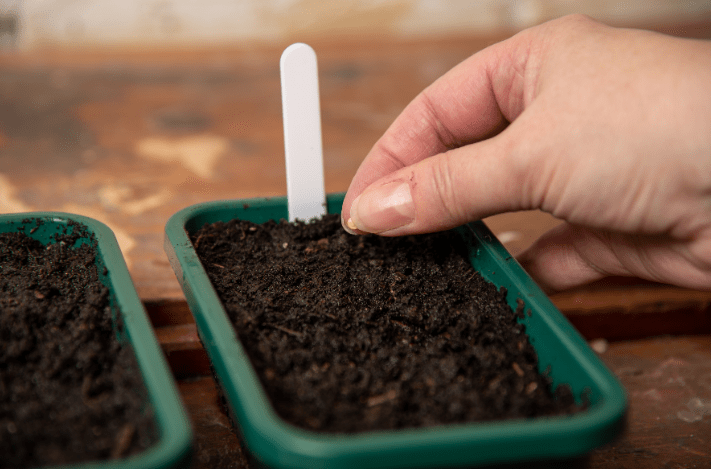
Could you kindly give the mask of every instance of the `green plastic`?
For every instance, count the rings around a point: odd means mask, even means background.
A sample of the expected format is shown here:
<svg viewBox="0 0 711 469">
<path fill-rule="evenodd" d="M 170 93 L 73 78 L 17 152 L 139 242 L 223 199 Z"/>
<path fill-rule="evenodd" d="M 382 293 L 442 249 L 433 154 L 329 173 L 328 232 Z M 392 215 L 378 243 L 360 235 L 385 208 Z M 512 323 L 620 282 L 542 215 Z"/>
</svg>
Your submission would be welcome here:
<svg viewBox="0 0 711 469">
<path fill-rule="evenodd" d="M 133 348 L 154 412 L 160 439 L 145 451 L 127 458 L 113 460 L 89 462 L 60 468 L 73 467 L 79 469 L 163 469 L 181 467 L 189 467 L 192 450 L 192 431 L 176 385 L 156 339 L 144 308 L 133 285 L 125 262 L 113 233 L 107 226 L 93 219 L 72 214 L 56 212 L 33 212 L 0 216 L 0 232 L 14 232 L 21 230 L 27 235 L 45 244 L 54 242 L 51 236 L 64 230 L 70 221 L 85 225 L 89 233 L 94 235 L 98 252 L 97 265 L 101 280 L 110 289 L 110 299 L 114 315 L 119 309 L 125 327 L 119 338 L 128 342 Z M 82 238 L 76 244 L 90 243 L 89 238 Z M 43 224 L 36 226 L 36 219 L 43 220 Z M 52 469 L 60 469 L 59 465 Z"/>
<path fill-rule="evenodd" d="M 575 330 L 481 221 L 457 229 L 469 246 L 472 265 L 494 284 L 508 288 L 508 302 L 515 308 L 517 298 L 523 299 L 531 312 L 523 320 L 539 357 L 541 370 L 549 370 L 554 383 L 568 383 L 576 394 L 586 393 L 592 405 L 585 412 L 568 416 L 442 426 L 427 428 L 340 435 L 311 432 L 287 424 L 276 415 L 198 258 L 188 237 L 205 224 L 239 218 L 259 223 L 269 220 L 287 218 L 286 199 L 281 198 L 212 202 L 189 207 L 177 213 L 167 222 L 164 246 L 196 321 L 199 334 L 208 353 L 238 430 L 251 454 L 264 466 L 275 468 L 388 468 L 455 467 L 577 458 L 613 439 L 623 427 L 627 403 L 625 390 Z M 339 214 L 344 194 L 327 196 L 327 211 Z"/>
</svg>

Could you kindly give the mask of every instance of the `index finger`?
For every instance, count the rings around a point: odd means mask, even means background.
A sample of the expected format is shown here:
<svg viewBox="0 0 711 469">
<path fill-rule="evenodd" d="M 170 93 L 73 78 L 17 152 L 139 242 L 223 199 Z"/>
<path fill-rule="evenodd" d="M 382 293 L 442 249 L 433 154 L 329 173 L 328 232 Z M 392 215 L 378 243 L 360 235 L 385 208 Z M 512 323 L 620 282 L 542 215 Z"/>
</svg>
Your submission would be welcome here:
<svg viewBox="0 0 711 469">
<path fill-rule="evenodd" d="M 350 207 L 354 199 L 373 182 L 395 171 L 429 157 L 457 147 L 483 140 L 499 133 L 523 110 L 525 94 L 525 75 L 528 47 L 524 33 L 478 52 L 456 66 L 419 94 L 400 114 L 370 151 L 360 166 L 350 185 L 342 206 L 342 219 L 347 220 L 350 215 Z"/>
</svg>

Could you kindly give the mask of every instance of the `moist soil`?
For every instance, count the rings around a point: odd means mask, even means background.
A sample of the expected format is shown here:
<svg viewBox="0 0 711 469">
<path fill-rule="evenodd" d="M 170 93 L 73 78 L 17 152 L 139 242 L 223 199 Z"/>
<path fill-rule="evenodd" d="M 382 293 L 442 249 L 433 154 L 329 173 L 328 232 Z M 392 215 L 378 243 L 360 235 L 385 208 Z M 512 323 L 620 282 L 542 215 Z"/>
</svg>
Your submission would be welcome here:
<svg viewBox="0 0 711 469">
<path fill-rule="evenodd" d="M 192 242 L 277 413 L 288 422 L 309 430 L 343 433 L 573 413 L 582 409 L 566 385 L 552 391 L 550 379 L 537 371 L 537 356 L 522 325 L 516 321 L 525 312 L 522 301 L 514 312 L 506 302 L 506 289 L 498 289 L 471 268 L 461 238 L 453 232 L 392 238 L 373 235 L 353 236 L 345 233 L 336 214 L 308 223 L 268 222 L 260 225 L 238 220 L 207 225 L 192 236 Z"/>
<path fill-rule="evenodd" d="M 117 341 L 109 300 L 109 290 L 101 283 L 95 262 L 96 254 L 95 241 L 73 248 L 77 240 L 88 236 L 84 226 L 72 225 L 66 232 L 57 234 L 51 243 L 44 245 L 21 232 L 0 233 L 0 456 L 0 467 L 20 468 L 73 463 L 123 457 L 143 451 L 157 440 L 157 432 L 133 349 Z"/>
</svg>

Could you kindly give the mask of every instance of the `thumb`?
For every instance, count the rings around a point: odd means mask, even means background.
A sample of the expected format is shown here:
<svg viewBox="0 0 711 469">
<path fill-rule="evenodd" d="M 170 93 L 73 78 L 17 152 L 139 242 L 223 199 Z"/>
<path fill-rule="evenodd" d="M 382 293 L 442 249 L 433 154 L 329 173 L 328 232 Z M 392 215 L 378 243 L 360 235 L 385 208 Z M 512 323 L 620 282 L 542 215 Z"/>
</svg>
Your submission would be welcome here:
<svg viewBox="0 0 711 469">
<path fill-rule="evenodd" d="M 524 181 L 527 173 L 521 161 L 514 158 L 508 144 L 508 131 L 495 137 L 432 156 L 394 172 L 372 183 L 351 204 L 346 226 L 351 232 L 372 233 L 388 236 L 396 236 L 446 230 L 492 214 L 523 209 L 522 203 L 525 186 Z"/>
</svg>

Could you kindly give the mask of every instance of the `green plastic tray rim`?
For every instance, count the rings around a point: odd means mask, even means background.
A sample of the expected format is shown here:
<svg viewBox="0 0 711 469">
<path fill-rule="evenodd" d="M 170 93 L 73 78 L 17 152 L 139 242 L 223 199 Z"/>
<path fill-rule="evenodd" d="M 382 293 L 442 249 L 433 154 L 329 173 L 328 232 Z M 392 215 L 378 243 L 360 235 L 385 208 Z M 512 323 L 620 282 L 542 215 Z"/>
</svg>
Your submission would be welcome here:
<svg viewBox="0 0 711 469">
<path fill-rule="evenodd" d="M 86 226 L 88 232 L 94 234 L 98 252 L 97 263 L 102 281 L 109 288 L 112 307 L 121 311 L 124 327 L 121 339 L 128 341 L 133 348 L 154 413 L 160 439 L 144 452 L 122 459 L 90 462 L 67 466 L 52 466 L 52 469 L 65 469 L 70 467 L 80 469 L 164 469 L 178 467 L 188 467 L 192 448 L 192 430 L 173 378 L 129 274 L 127 267 L 113 232 L 103 223 L 87 217 L 61 212 L 30 212 L 0 215 L 0 232 L 15 232 L 24 227 L 25 234 L 46 244 L 51 241 L 50 236 L 63 230 L 72 221 Z M 36 218 L 44 223 L 34 230 Z M 107 270 L 106 275 L 101 275 L 104 266 Z M 89 243 L 88 238 L 79 241 Z"/>
<path fill-rule="evenodd" d="M 625 390 L 577 332 L 481 221 L 457 229 L 469 246 L 471 264 L 494 284 L 508 288 L 508 302 L 515 307 L 517 297 L 523 299 L 531 313 L 526 315 L 523 321 L 539 356 L 541 370 L 550 369 L 554 383 L 568 382 L 576 393 L 586 393 L 592 402 L 590 408 L 584 412 L 568 416 L 442 426 L 427 428 L 339 435 L 306 431 L 286 423 L 274 412 L 225 311 L 190 242 L 189 235 L 208 223 L 239 218 L 259 223 L 287 218 L 286 198 L 278 197 L 208 202 L 188 207 L 173 215 L 167 223 L 164 247 L 195 319 L 200 337 L 211 361 L 238 430 L 251 454 L 263 465 L 274 468 L 376 468 L 457 467 L 539 460 L 553 460 L 579 457 L 614 438 L 623 428 L 627 402 Z M 339 214 L 344 194 L 329 194 L 327 198 L 327 212 Z"/>
</svg>

